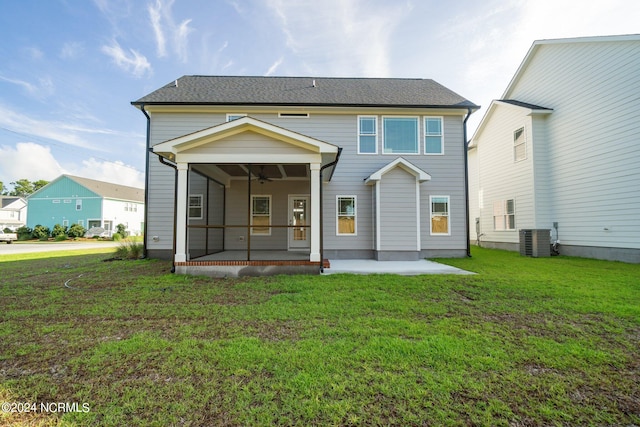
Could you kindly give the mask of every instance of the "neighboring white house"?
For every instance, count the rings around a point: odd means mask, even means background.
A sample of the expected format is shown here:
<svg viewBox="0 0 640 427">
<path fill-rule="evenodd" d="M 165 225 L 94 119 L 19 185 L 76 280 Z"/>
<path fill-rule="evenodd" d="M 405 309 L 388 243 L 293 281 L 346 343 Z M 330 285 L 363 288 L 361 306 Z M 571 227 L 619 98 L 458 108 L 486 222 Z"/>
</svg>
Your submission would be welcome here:
<svg viewBox="0 0 640 427">
<path fill-rule="evenodd" d="M 560 240 L 560 254 L 640 263 L 640 167 L 637 162 L 640 143 L 640 35 L 624 35 L 535 41 L 501 98 L 492 102 L 473 137 L 469 149 L 471 238 L 484 246 L 518 250 L 520 229 L 550 229 L 552 241 Z"/>
<path fill-rule="evenodd" d="M 15 231 L 16 229 L 26 225 L 27 207 L 27 203 L 25 199 L 21 197 L 11 196 L 0 196 L 0 229 L 8 228 Z"/>
</svg>

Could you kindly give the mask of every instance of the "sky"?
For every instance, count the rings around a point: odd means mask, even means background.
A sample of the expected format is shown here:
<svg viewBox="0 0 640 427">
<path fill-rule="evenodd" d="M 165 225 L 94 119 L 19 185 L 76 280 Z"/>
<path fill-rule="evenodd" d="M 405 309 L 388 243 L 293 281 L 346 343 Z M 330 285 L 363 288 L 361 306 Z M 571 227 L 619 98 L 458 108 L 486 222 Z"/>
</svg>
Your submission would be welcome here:
<svg viewBox="0 0 640 427">
<path fill-rule="evenodd" d="M 146 117 L 129 103 L 184 75 L 216 75 L 431 78 L 483 108 L 469 118 L 469 138 L 492 100 L 500 98 L 534 40 L 640 33 L 640 0 L 216 0 L 0 0 L 4 12 L 0 16 L 0 179 L 6 187 L 20 178 L 51 181 L 63 173 L 144 188 Z"/>
</svg>

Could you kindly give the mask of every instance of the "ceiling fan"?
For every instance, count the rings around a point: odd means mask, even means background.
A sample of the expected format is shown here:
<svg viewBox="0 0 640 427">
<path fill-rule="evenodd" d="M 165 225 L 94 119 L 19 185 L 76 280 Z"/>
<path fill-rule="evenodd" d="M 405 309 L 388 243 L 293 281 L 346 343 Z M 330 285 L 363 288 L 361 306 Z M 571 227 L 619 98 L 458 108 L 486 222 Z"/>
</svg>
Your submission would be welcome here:
<svg viewBox="0 0 640 427">
<path fill-rule="evenodd" d="M 257 174 L 253 174 L 257 176 L 254 179 L 259 181 L 262 185 L 263 184 L 266 182 L 270 182 L 273 180 L 272 179 L 266 176 L 264 170 L 265 166 L 261 164 L 260 168 L 260 172 Z"/>
</svg>

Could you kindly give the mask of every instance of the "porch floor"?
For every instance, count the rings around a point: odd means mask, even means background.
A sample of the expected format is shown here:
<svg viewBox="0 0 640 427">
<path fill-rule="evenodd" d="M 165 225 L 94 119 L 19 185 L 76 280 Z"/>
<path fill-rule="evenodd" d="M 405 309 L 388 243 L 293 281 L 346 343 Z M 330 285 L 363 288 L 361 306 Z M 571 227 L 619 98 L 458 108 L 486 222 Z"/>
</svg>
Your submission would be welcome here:
<svg viewBox="0 0 640 427">
<path fill-rule="evenodd" d="M 250 254 L 251 261 L 308 261 L 310 255 L 309 251 L 297 251 L 275 250 L 252 250 Z M 247 255 L 247 250 L 230 250 L 191 259 L 191 261 L 246 261 Z"/>
</svg>

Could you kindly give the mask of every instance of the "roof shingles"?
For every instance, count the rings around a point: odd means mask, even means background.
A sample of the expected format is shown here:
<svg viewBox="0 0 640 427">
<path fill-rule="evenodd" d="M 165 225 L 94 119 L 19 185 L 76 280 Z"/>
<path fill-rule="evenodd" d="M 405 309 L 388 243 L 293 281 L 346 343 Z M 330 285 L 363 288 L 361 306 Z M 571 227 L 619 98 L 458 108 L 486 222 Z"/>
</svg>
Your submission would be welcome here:
<svg viewBox="0 0 640 427">
<path fill-rule="evenodd" d="M 265 105 L 302 106 L 384 106 L 407 107 L 479 108 L 478 106 L 436 82 L 430 79 L 358 78 L 271 77 L 220 76 L 185 76 L 133 102 L 132 105 L 157 104 Z"/>
</svg>

